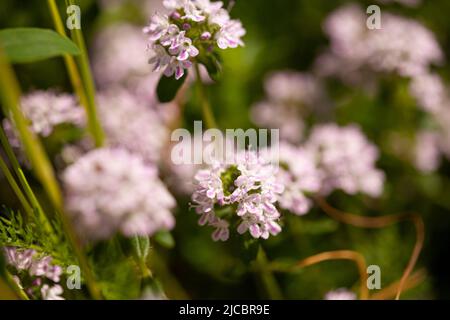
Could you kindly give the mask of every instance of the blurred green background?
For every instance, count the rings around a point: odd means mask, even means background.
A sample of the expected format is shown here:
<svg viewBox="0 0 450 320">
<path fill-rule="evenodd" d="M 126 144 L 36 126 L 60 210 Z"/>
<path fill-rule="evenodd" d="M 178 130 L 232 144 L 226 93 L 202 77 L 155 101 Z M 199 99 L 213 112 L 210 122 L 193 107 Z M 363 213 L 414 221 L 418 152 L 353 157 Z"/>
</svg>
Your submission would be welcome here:
<svg viewBox="0 0 450 320">
<path fill-rule="evenodd" d="M 392 154 L 386 141 L 388 134 L 394 132 L 414 132 L 424 117 L 415 104 L 414 100 L 404 94 L 407 83 L 399 78 L 384 79 L 379 94 L 371 95 L 361 90 L 350 88 L 336 81 L 327 82 L 327 89 L 334 106 L 329 116 L 340 124 L 359 123 L 365 133 L 381 150 L 381 159 L 377 165 L 387 173 L 384 195 L 376 201 L 363 196 L 351 197 L 339 192 L 334 193 L 330 199 L 338 208 L 367 215 L 389 214 L 408 211 L 419 212 L 426 222 L 426 243 L 417 268 L 427 268 L 427 279 L 418 286 L 404 293 L 403 297 L 417 299 L 450 298 L 450 270 L 447 258 L 450 254 L 450 164 L 445 160 L 439 170 L 430 174 L 421 174 L 407 161 Z M 322 29 L 322 23 L 329 13 L 344 3 L 356 1 L 366 7 L 374 1 L 284 0 L 277 1 L 236 0 L 231 16 L 241 19 L 246 29 L 245 47 L 224 52 L 224 76 L 221 82 L 210 86 L 210 96 L 216 116 L 222 128 L 247 128 L 253 126 L 249 117 L 249 110 L 252 104 L 263 98 L 263 78 L 271 71 L 287 69 L 310 71 L 316 56 L 327 47 L 328 41 Z M 300 218 L 289 214 L 283 233 L 264 242 L 270 260 L 295 261 L 322 251 L 340 249 L 353 249 L 362 253 L 370 264 L 380 265 L 382 272 L 382 288 L 399 279 L 409 258 L 415 238 L 413 225 L 404 223 L 379 230 L 358 229 L 335 222 L 318 209 L 313 209 L 309 214 Z M 172 250 L 157 248 L 173 275 L 192 298 L 255 298 L 264 297 L 254 280 L 254 274 L 247 272 L 240 248 L 242 243 L 233 237 L 228 243 L 213 243 L 210 238 L 210 230 L 197 227 L 197 217 L 189 208 L 189 199 L 180 199 L 177 214 L 177 226 L 174 232 L 176 246 Z M 276 275 L 287 299 L 321 299 L 327 291 L 340 287 L 357 288 L 358 277 L 356 267 L 350 262 L 328 262 L 288 275 Z M 427 0 L 414 9 L 396 4 L 380 5 L 382 12 L 387 11 L 417 19 L 434 32 L 446 56 L 447 63 L 436 71 L 445 79 L 450 80 L 449 58 L 450 46 L 450 0 Z M 142 27 L 148 20 L 132 1 L 115 10 L 102 10 L 94 0 L 80 1 L 82 9 L 82 26 L 87 42 L 91 42 L 96 32 L 108 24 L 126 20 Z M 54 88 L 70 92 L 70 85 L 61 57 L 37 63 L 16 65 L 15 69 L 24 90 Z M 0 28 L 27 27 L 53 28 L 45 1 L 40 0 L 2 0 L 0 4 Z M 189 127 L 193 119 L 201 119 L 200 109 L 193 96 L 185 107 L 184 126 Z M 12 194 L 2 181 L 0 202 L 10 206 L 15 205 Z M 172 278 L 162 273 L 163 282 L 170 282 Z"/>
</svg>

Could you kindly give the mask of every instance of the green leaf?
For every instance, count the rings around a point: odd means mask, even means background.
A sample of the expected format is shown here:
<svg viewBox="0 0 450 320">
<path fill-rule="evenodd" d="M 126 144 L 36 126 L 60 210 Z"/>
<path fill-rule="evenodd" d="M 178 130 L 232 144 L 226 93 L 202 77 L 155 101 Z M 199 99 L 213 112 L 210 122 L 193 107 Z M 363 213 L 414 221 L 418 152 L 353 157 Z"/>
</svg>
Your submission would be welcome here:
<svg viewBox="0 0 450 320">
<path fill-rule="evenodd" d="M 162 74 L 157 87 L 157 94 L 158 98 L 161 103 L 166 103 L 172 101 L 175 97 L 179 89 L 180 89 L 184 82 L 187 77 L 187 73 L 185 73 L 183 77 L 178 80 L 176 80 L 173 76 L 171 77 L 167 77 L 163 75 Z"/>
<path fill-rule="evenodd" d="M 3 48 L 9 61 L 13 63 L 26 63 L 38 61 L 65 54 L 74 55 L 80 54 L 78 47 L 69 39 L 49 29 L 31 28 L 15 28 L 11 29 L 5 29 L 0 31 L 0 44 Z"/>
<path fill-rule="evenodd" d="M 154 237 L 154 240 L 162 246 L 169 249 L 173 248 L 175 245 L 175 241 L 170 232 L 166 231 L 161 231 L 157 233 L 156 233 Z"/>
</svg>

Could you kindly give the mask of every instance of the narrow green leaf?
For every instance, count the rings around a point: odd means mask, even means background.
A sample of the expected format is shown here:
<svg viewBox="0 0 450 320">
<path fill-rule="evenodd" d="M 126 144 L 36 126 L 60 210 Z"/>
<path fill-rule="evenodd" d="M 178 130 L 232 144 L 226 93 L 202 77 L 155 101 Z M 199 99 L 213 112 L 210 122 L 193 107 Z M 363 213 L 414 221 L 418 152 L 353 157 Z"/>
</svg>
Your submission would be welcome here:
<svg viewBox="0 0 450 320">
<path fill-rule="evenodd" d="M 180 89 L 184 82 L 187 77 L 187 72 L 183 77 L 178 80 L 176 80 L 173 76 L 171 77 L 167 77 L 163 75 L 161 77 L 158 84 L 157 89 L 157 94 L 158 98 L 161 103 L 166 103 L 172 101 L 175 97 L 179 89 Z"/>
<path fill-rule="evenodd" d="M 161 231 L 157 233 L 156 233 L 154 237 L 154 240 L 162 246 L 169 249 L 173 248 L 175 245 L 175 241 L 170 232 L 166 231 Z"/>
<path fill-rule="evenodd" d="M 36 28 L 14 28 L 8 29 L 0 30 L 0 42 L 4 50 L 9 61 L 13 63 L 26 63 L 38 61 L 65 54 L 74 55 L 80 54 L 78 47 L 69 39 L 60 35 L 52 30 Z"/>
</svg>

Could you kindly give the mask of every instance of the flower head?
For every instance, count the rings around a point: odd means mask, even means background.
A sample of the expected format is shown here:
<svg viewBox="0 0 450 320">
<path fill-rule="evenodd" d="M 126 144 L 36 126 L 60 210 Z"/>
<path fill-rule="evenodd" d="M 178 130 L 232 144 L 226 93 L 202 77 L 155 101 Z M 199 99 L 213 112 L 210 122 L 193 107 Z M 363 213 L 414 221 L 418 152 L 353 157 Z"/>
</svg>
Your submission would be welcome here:
<svg viewBox="0 0 450 320">
<path fill-rule="evenodd" d="M 169 14 L 155 13 L 143 31 L 148 37 L 149 43 L 148 47 L 154 53 L 149 62 L 154 65 L 154 71 L 162 70 L 164 74 L 169 77 L 174 75 L 177 80 L 183 77 L 186 69 L 189 69 L 194 61 L 200 61 L 204 59 L 214 59 L 210 51 L 216 47 L 221 49 L 234 48 L 245 45 L 241 39 L 246 33 L 240 21 L 231 19 L 228 12 L 223 7 L 223 2 L 211 2 L 207 0 L 164 0 L 163 4 Z"/>
<path fill-rule="evenodd" d="M 84 110 L 81 106 L 79 106 L 74 96 L 66 93 L 58 93 L 50 90 L 48 91 L 36 91 L 28 94 L 21 97 L 21 108 L 25 116 L 30 122 L 30 127 L 33 132 L 44 137 L 50 136 L 56 126 L 63 124 L 69 124 L 77 126 L 81 126 L 85 123 Z M 8 123 L 6 126 L 10 126 Z"/>
<path fill-rule="evenodd" d="M 164 143 L 168 137 L 168 133 L 166 128 L 161 122 L 160 116 L 154 111 L 146 106 L 142 100 L 136 98 L 133 94 L 126 90 L 120 89 L 116 89 L 103 92 L 99 95 L 98 100 L 99 113 L 103 128 L 105 131 L 108 145 L 114 147 L 121 147 L 139 155 L 146 161 L 151 162 L 155 162 L 159 160 Z"/>
<path fill-rule="evenodd" d="M 313 153 L 322 176 L 321 188 L 321 192 L 327 194 L 336 189 L 340 189 L 349 194 L 354 194 L 359 192 L 367 194 L 374 197 L 380 196 L 383 189 L 384 177 L 384 173 L 375 167 L 375 163 L 378 157 L 378 151 L 376 147 L 368 141 L 359 127 L 352 125 L 344 127 L 340 127 L 334 124 L 317 125 L 313 130 L 305 146 L 309 152 Z"/>
<path fill-rule="evenodd" d="M 279 71 L 269 75 L 265 82 L 266 99 L 256 104 L 252 107 L 251 114 L 253 121 L 260 126 L 279 129 L 281 138 L 292 143 L 296 143 L 300 142 L 303 136 L 304 126 L 304 119 L 311 111 L 322 107 L 328 105 L 325 92 L 319 80 L 310 74 L 291 71 Z"/>
<path fill-rule="evenodd" d="M 259 155 L 252 151 L 244 151 L 237 154 L 235 163 L 231 165 L 216 163 L 208 168 L 198 171 L 195 177 L 196 185 L 192 198 L 196 212 L 200 215 L 199 224 L 215 227 L 212 239 L 224 241 L 229 237 L 229 227 L 232 222 L 237 221 L 237 232 L 242 234 L 248 231 L 252 237 L 267 239 L 271 234 L 276 235 L 282 230 L 278 222 L 280 214 L 275 206 L 279 195 L 283 190 L 284 186 L 275 179 L 276 168 Z"/>
<path fill-rule="evenodd" d="M 41 257 L 34 249 L 21 249 L 14 247 L 5 247 L 4 250 L 8 266 L 13 269 L 14 279 L 19 286 L 25 291 L 30 298 L 39 298 L 45 300 L 65 300 L 62 296 L 63 292 L 62 287 L 58 285 L 64 270 L 58 265 L 54 264 L 51 256 L 45 256 Z"/>
<path fill-rule="evenodd" d="M 307 213 L 312 206 L 312 202 L 308 195 L 319 192 L 321 185 L 321 174 L 315 164 L 314 154 L 303 148 L 293 146 L 286 143 L 280 144 L 279 153 L 280 169 L 278 174 L 278 178 L 285 186 L 284 192 L 280 195 L 279 202 L 280 207 L 289 211 L 297 215 L 303 215 Z"/>
<path fill-rule="evenodd" d="M 170 230 L 174 225 L 174 219 L 170 211 L 174 206 L 175 202 L 158 177 L 156 167 L 145 163 L 139 156 L 130 153 L 123 149 L 111 149 L 105 148 L 92 151 L 83 156 L 65 170 L 62 176 L 65 188 L 67 209 L 71 214 L 78 231 L 86 238 L 91 240 L 106 239 L 119 232 L 126 236 L 141 235 L 151 235 L 160 230 Z"/>
</svg>

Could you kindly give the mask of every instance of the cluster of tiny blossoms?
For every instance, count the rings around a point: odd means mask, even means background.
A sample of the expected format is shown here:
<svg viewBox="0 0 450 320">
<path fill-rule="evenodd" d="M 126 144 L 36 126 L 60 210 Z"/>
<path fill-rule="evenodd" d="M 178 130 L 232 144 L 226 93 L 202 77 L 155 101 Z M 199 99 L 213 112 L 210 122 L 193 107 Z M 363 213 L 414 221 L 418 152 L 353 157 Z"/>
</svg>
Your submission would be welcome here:
<svg viewBox="0 0 450 320">
<path fill-rule="evenodd" d="M 175 79 L 180 79 L 185 74 L 185 70 L 191 67 L 192 59 L 203 53 L 211 53 L 217 45 L 220 49 L 235 48 L 244 44 L 241 39 L 245 34 L 245 30 L 239 20 L 231 19 L 227 10 L 223 8 L 223 2 L 210 2 L 210 0 L 164 0 L 163 5 L 170 12 L 167 14 L 157 13 L 153 15 L 148 26 L 143 30 L 148 36 L 150 43 L 149 47 L 153 50 L 155 55 L 149 60 L 154 66 L 155 71 L 163 70 L 164 74 L 169 77 L 175 75 Z"/>
<path fill-rule="evenodd" d="M 375 163 L 378 158 L 378 150 L 375 145 L 371 144 L 364 135 L 359 127 L 355 125 L 351 125 L 344 127 L 340 127 L 334 124 L 327 124 L 314 127 L 305 147 L 310 152 L 314 154 L 318 167 L 321 172 L 321 193 L 327 194 L 336 189 L 342 190 L 349 194 L 354 194 L 359 192 L 367 194 L 374 197 L 380 196 L 383 190 L 384 178 L 384 173 L 375 167 Z"/>
<path fill-rule="evenodd" d="M 66 205 L 73 218 L 75 224 L 80 233 L 88 240 L 107 239 L 117 233 L 121 233 L 126 236 L 143 235 L 152 235 L 158 231 L 172 229 L 175 223 L 174 219 L 170 211 L 175 205 L 175 201 L 158 177 L 156 167 L 145 162 L 138 156 L 130 153 L 124 149 L 103 148 L 92 151 L 83 156 L 65 170 L 63 178 L 66 194 Z"/>
<path fill-rule="evenodd" d="M 55 127 L 62 124 L 71 124 L 77 126 L 82 126 L 85 121 L 84 110 L 77 102 L 74 96 L 69 94 L 63 93 L 59 94 L 51 90 L 47 91 L 35 91 L 21 97 L 21 109 L 25 117 L 30 121 L 30 129 L 35 133 L 46 138 L 53 132 Z M 3 122 L 3 126 L 13 147 L 20 147 L 20 143 L 17 137 L 14 126 L 7 118 Z"/>
<path fill-rule="evenodd" d="M 36 251 L 31 249 L 20 249 L 13 247 L 5 247 L 4 250 L 8 266 L 13 269 L 14 279 L 19 287 L 31 298 L 47 300 L 63 300 L 63 288 L 58 284 L 63 271 L 61 267 L 52 263 L 52 259 L 50 256 L 40 257 L 38 256 Z"/>
<path fill-rule="evenodd" d="M 289 211 L 294 214 L 301 215 L 307 214 L 313 204 L 309 196 L 319 192 L 321 187 L 321 173 L 316 164 L 314 154 L 302 147 L 297 147 L 283 142 L 279 147 L 279 153 L 280 169 L 278 172 L 277 178 L 286 188 L 279 198 L 279 206 L 284 209 Z"/>
<path fill-rule="evenodd" d="M 330 50 L 319 57 L 317 65 L 319 72 L 323 75 L 336 75 L 346 82 L 354 84 L 365 80 L 364 74 L 368 71 L 377 72 L 394 72 L 402 76 L 411 77 L 426 72 L 431 64 L 440 64 L 443 60 L 443 53 L 433 33 L 417 21 L 388 13 L 383 13 L 381 29 L 369 30 L 366 25 L 367 16 L 360 6 L 354 4 L 350 4 L 337 9 L 325 21 L 324 28 L 331 41 Z"/>
<path fill-rule="evenodd" d="M 148 107 L 143 100 L 139 99 L 126 89 L 117 89 L 101 92 L 98 97 L 98 102 L 99 114 L 106 137 L 108 145 L 112 147 L 121 147 L 141 156 L 146 162 L 158 162 L 164 144 L 168 138 L 168 131 L 162 122 L 159 114 L 154 110 Z"/>
<path fill-rule="evenodd" d="M 291 71 L 279 71 L 272 74 L 266 79 L 265 84 L 266 99 L 256 104 L 252 107 L 252 119 L 258 126 L 280 129 L 280 138 L 297 144 L 303 138 L 304 124 L 304 119 L 311 111 L 326 105 L 326 95 L 324 89 L 318 80 L 314 76 L 310 74 Z"/>
<path fill-rule="evenodd" d="M 276 235 L 282 230 L 277 221 L 281 216 L 275 205 L 284 188 L 276 179 L 276 167 L 269 163 L 263 157 L 252 151 L 244 151 L 238 153 L 235 159 L 235 165 L 225 165 L 221 163 L 216 163 L 209 168 L 198 171 L 195 177 L 196 185 L 192 198 L 196 212 L 200 215 L 199 224 L 215 227 L 212 237 L 215 241 L 226 241 L 229 237 L 229 228 L 231 224 L 237 223 L 237 230 L 240 235 L 248 231 L 252 237 L 266 239 L 271 235 Z"/>
</svg>

